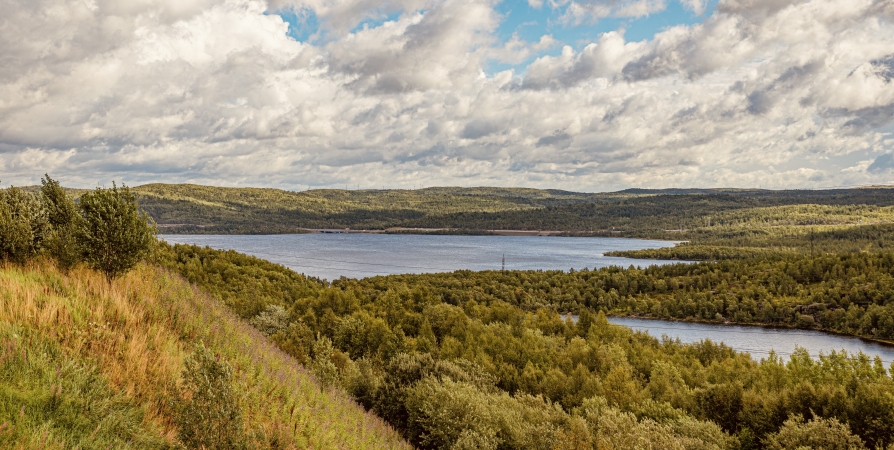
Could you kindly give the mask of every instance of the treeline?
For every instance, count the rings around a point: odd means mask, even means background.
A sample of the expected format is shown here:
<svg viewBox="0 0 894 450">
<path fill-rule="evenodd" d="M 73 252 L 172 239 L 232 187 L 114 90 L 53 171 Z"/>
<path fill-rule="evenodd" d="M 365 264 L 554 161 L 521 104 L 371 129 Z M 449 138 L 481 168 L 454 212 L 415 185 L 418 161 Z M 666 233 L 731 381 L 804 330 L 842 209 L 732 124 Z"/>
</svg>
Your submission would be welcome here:
<svg viewBox="0 0 894 450">
<path fill-rule="evenodd" d="M 182 226 L 166 228 L 165 232 L 238 234 L 275 233 L 289 233 L 301 228 L 330 228 L 381 229 L 398 226 L 409 220 L 415 220 L 431 215 L 459 212 L 495 212 L 509 210 L 524 210 L 627 196 L 615 194 L 587 194 L 562 191 L 513 188 L 429 188 L 418 190 L 318 190 L 293 192 L 271 189 L 239 188 L 223 188 L 206 186 L 153 184 L 134 188 L 144 209 L 161 224 L 181 224 Z"/>
<path fill-rule="evenodd" d="M 691 242 L 709 246 L 725 246 L 746 247 L 798 252 L 805 255 L 820 253 L 891 251 L 894 237 L 894 224 L 888 223 L 848 226 L 820 226 L 780 227 L 769 230 L 732 231 L 714 230 L 693 234 Z"/>
<path fill-rule="evenodd" d="M 384 289 L 388 283 L 398 282 L 422 288 L 451 304 L 460 304 L 471 300 L 485 304 L 500 301 L 529 310 L 546 307 L 561 312 L 573 312 L 585 308 L 614 315 L 635 315 L 666 319 L 681 319 L 726 323 L 759 324 L 824 330 L 894 342 L 894 252 L 874 253 L 851 253 L 810 256 L 771 254 L 766 258 L 654 266 L 646 268 L 606 268 L 597 270 L 480 272 L 463 271 L 439 274 L 397 275 L 359 280 L 339 280 L 334 283 L 372 291 Z"/>
<path fill-rule="evenodd" d="M 305 363 L 320 379 L 343 387 L 366 407 L 387 420 L 419 448 L 703 448 L 707 449 L 812 448 L 894 448 L 894 380 L 880 361 L 836 352 L 816 361 L 800 350 L 788 362 L 774 356 L 760 362 L 710 341 L 689 345 L 655 338 L 607 323 L 603 311 L 624 311 L 647 304 L 646 298 L 679 299 L 690 313 L 715 318 L 718 312 L 745 312 L 753 304 L 781 319 L 786 303 L 776 300 L 778 293 L 796 297 L 801 290 L 831 296 L 822 305 L 836 304 L 847 315 L 855 308 L 889 303 L 891 255 L 827 257 L 812 262 L 795 258 L 748 266 L 739 261 L 633 269 L 562 272 L 486 272 L 376 277 L 363 280 L 342 279 L 329 284 L 295 274 L 281 266 L 235 253 L 182 245 L 162 247 L 159 262 L 225 302 L 286 351 Z M 571 311 L 580 315 L 577 323 L 562 319 L 555 311 Z"/>
<path fill-rule="evenodd" d="M 407 448 L 401 437 L 343 395 L 313 381 L 306 371 L 224 307 L 163 268 L 142 266 L 139 274 L 114 282 L 142 262 L 163 261 L 169 249 L 156 240 L 154 223 L 138 206 L 135 195 L 127 186 L 83 192 L 76 200 L 47 175 L 39 189 L 0 189 L 0 294 L 0 448 L 139 448 L 172 449 L 325 448 Z M 280 302 L 317 295 L 325 284 L 284 269 L 277 270 L 250 260 L 238 274 L 229 267 L 242 263 L 248 258 L 232 252 L 218 259 L 201 282 L 206 285 L 245 287 L 243 276 L 256 280 L 249 290 L 233 290 L 224 302 L 245 315 L 265 302 Z"/>
<path fill-rule="evenodd" d="M 661 260 L 698 261 L 739 260 L 757 258 L 775 258 L 780 257 L 785 253 L 795 253 L 795 250 L 774 248 L 715 246 L 696 244 L 689 242 L 683 242 L 671 247 L 605 252 L 605 256 L 625 257 L 630 258 Z"/>
<path fill-rule="evenodd" d="M 851 226 L 821 226 L 779 227 L 763 230 L 734 231 L 714 230 L 695 230 L 685 234 L 690 239 L 672 247 L 610 252 L 605 255 L 636 258 L 674 260 L 695 260 L 702 261 L 757 258 L 773 258 L 777 255 L 795 254 L 803 256 L 810 256 L 819 254 L 869 252 L 884 252 L 894 250 L 894 223 Z"/>
<path fill-rule="evenodd" d="M 474 212 L 461 212 L 439 216 L 430 216 L 406 222 L 404 226 L 419 227 L 443 227 L 477 229 L 538 229 L 559 230 L 609 236 L 613 235 L 691 240 L 700 234 L 715 236 L 719 233 L 772 233 L 775 228 L 782 226 L 831 225 L 851 225 L 894 220 L 893 200 L 889 190 L 880 190 L 879 195 L 831 195 L 827 197 L 809 197 L 809 205 L 799 196 L 750 197 L 724 194 L 706 195 L 664 195 L 637 197 L 594 203 L 584 203 L 544 208 L 530 211 Z"/>
</svg>

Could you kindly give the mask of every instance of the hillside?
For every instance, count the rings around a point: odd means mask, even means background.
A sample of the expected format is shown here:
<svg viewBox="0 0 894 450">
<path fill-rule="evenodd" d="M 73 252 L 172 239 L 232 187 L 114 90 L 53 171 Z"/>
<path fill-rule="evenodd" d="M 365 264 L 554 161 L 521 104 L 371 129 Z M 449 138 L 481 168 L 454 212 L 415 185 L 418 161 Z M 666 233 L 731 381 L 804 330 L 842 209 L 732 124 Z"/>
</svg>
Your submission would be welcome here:
<svg viewBox="0 0 894 450">
<path fill-rule="evenodd" d="M 246 188 L 225 188 L 184 184 L 180 185 L 151 184 L 134 188 L 142 207 L 168 232 L 213 233 L 261 233 L 300 232 L 300 228 L 331 228 L 380 229 L 399 226 L 408 221 L 455 213 L 494 213 L 504 211 L 524 211 L 552 206 L 599 201 L 627 196 L 622 194 L 588 194 L 563 191 L 513 188 L 429 188 L 417 190 L 317 190 L 294 192 L 272 189 Z"/>
<path fill-rule="evenodd" d="M 190 280 L 265 332 L 280 348 L 312 367 L 330 364 L 333 381 L 401 432 L 418 449 L 601 449 L 616 448 L 697 449 L 894 449 L 894 368 L 862 355 L 832 352 L 816 361 L 800 349 L 786 361 L 774 354 L 759 360 L 708 340 L 690 344 L 650 336 L 607 323 L 604 313 L 660 313 L 677 317 L 695 312 L 703 319 L 721 313 L 731 320 L 750 322 L 757 320 L 805 328 L 823 327 L 857 335 L 892 332 L 890 297 L 892 256 L 880 254 L 865 262 L 860 257 L 787 260 L 664 266 L 645 270 L 612 268 L 568 273 L 556 271 L 458 272 L 446 274 L 396 275 L 323 284 L 266 261 L 234 252 L 186 245 L 162 246 L 160 263 Z M 578 312 L 579 321 L 563 320 L 556 311 Z M 773 442 L 787 439 L 791 445 L 779 446 Z M 820 441 L 803 438 L 818 434 Z"/>
<path fill-rule="evenodd" d="M 144 265 L 110 285 L 101 274 L 80 267 L 67 274 L 40 262 L 23 266 L 0 264 L 0 447 L 17 449 L 34 448 L 171 448 L 177 444 L 176 414 L 185 399 L 173 394 L 189 357 L 199 353 L 196 346 L 201 342 L 221 367 L 232 366 L 232 390 L 237 416 L 241 417 L 242 430 L 229 430 L 243 435 L 252 448 L 410 448 L 385 422 L 365 412 L 355 402 L 338 391 L 323 388 L 296 361 L 269 343 L 263 336 L 233 315 L 219 302 L 198 291 L 176 275 Z"/>
<path fill-rule="evenodd" d="M 487 233 L 491 230 L 553 230 L 575 235 L 623 236 L 695 241 L 712 245 L 737 239 L 801 235 L 806 227 L 816 227 L 815 232 L 833 231 L 845 227 L 894 222 L 894 197 L 887 188 L 775 191 L 748 189 L 683 189 L 649 190 L 634 189 L 611 193 L 579 193 L 563 191 L 514 188 L 429 188 L 417 190 L 316 190 L 297 192 L 268 189 L 151 184 L 135 188 L 140 204 L 159 224 L 163 233 L 203 233 L 226 234 L 290 233 L 322 228 L 381 230 L 400 227 L 442 229 L 449 233 Z"/>
</svg>

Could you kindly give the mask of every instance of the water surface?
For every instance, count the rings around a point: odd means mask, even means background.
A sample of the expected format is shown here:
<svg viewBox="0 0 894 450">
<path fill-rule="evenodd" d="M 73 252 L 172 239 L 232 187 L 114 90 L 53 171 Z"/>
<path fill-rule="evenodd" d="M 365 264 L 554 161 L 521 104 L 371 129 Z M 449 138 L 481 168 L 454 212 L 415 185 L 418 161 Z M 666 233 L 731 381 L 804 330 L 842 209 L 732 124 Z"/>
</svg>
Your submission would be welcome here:
<svg viewBox="0 0 894 450">
<path fill-rule="evenodd" d="M 163 240 L 173 243 L 188 243 L 220 249 L 231 249 L 281 264 L 300 273 L 330 280 L 341 277 L 358 278 L 391 274 L 447 272 L 464 269 L 476 271 L 502 269 L 504 255 L 506 270 L 562 270 L 618 266 L 666 264 L 670 261 L 644 260 L 603 256 L 607 251 L 656 248 L 673 246 L 675 242 L 619 238 L 588 238 L 545 236 L 471 236 L 437 235 L 339 234 L 297 234 L 293 235 L 162 235 Z"/>
<path fill-rule="evenodd" d="M 666 264 L 670 261 L 640 260 L 603 256 L 606 251 L 667 247 L 674 242 L 617 238 L 589 238 L 518 236 L 387 235 L 381 234 L 302 234 L 298 235 L 163 235 L 163 239 L 172 243 L 188 243 L 220 249 L 231 249 L 278 263 L 304 274 L 331 280 L 341 277 L 360 278 L 378 275 L 410 273 L 448 272 L 463 269 L 476 271 L 501 269 L 504 255 L 506 269 L 533 270 L 562 270 L 616 266 Z M 814 331 L 708 324 L 629 318 L 609 318 L 610 322 L 646 332 L 658 338 L 663 335 L 689 343 L 707 339 L 725 344 L 736 350 L 749 353 L 756 359 L 765 358 L 772 349 L 786 361 L 797 345 L 806 348 L 812 357 L 840 350 L 854 353 L 861 351 L 871 356 L 880 356 L 887 367 L 894 361 L 894 347 L 874 343 L 855 338 Z"/>
<path fill-rule="evenodd" d="M 856 354 L 859 350 L 871 357 L 879 356 L 888 369 L 894 360 L 894 347 L 857 338 L 816 331 L 730 325 L 721 325 L 648 319 L 610 317 L 608 322 L 647 332 L 654 337 L 668 336 L 673 339 L 679 338 L 683 343 L 692 343 L 707 339 L 717 342 L 722 342 L 735 350 L 749 353 L 756 360 L 767 357 L 772 349 L 786 362 L 797 346 L 803 347 L 816 359 L 821 352 L 827 355 L 832 351 L 846 350 L 850 354 Z"/>
</svg>

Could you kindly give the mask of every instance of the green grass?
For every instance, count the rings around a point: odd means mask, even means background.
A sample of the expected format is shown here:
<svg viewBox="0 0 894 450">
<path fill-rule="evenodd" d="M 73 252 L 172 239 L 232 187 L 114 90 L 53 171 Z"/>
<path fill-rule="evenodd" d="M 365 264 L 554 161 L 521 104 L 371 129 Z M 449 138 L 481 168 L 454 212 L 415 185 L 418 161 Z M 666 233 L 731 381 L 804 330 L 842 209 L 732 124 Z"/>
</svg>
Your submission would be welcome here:
<svg viewBox="0 0 894 450">
<path fill-rule="evenodd" d="M 178 434 L 172 420 L 170 387 L 179 381 L 184 359 L 200 341 L 235 368 L 234 387 L 239 396 L 246 434 L 252 437 L 252 448 L 410 448 L 386 423 L 369 414 L 339 390 L 323 389 L 306 370 L 214 299 L 194 289 L 177 275 L 145 265 L 109 285 L 101 274 L 81 268 L 65 275 L 48 264 L 39 263 L 26 267 L 7 265 L 0 267 L 0 447 L 17 449 L 46 448 L 176 448 Z"/>
</svg>

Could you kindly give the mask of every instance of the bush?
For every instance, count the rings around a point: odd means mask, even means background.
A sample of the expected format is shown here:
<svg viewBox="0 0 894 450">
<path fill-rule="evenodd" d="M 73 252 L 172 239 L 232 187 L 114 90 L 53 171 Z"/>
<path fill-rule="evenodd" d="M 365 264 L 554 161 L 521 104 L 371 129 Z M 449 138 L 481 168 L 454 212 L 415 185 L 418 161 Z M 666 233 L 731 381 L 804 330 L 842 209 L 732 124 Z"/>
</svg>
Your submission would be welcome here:
<svg viewBox="0 0 894 450">
<path fill-rule="evenodd" d="M 699 421 L 678 411 L 658 420 L 647 418 L 638 419 L 635 414 L 611 407 L 603 397 L 594 397 L 584 401 L 582 406 L 576 409 L 576 414 L 585 419 L 590 426 L 596 448 L 644 448 L 716 450 L 738 448 L 738 441 L 723 432 L 717 424 L 709 421 Z"/>
<path fill-rule="evenodd" d="M 830 419 L 816 418 L 806 423 L 801 415 L 794 415 L 787 420 L 779 431 L 768 436 L 766 440 L 766 447 L 771 450 L 782 450 L 808 448 L 814 448 L 826 450 L 861 450 L 866 448 L 861 439 L 853 434 L 847 424 L 843 424 L 834 418 Z"/>
<path fill-rule="evenodd" d="M 99 188 L 82 196 L 78 205 L 83 219 L 79 232 L 79 240 L 82 246 L 84 259 L 92 267 L 103 272 L 109 280 L 129 270 L 148 254 L 155 242 L 155 226 L 145 213 L 138 208 L 134 194 L 125 185 L 120 189 L 113 184 L 113 188 L 107 189 Z"/>
<path fill-rule="evenodd" d="M 55 259 L 60 268 L 67 269 L 75 265 L 80 259 L 80 246 L 77 240 L 77 232 L 82 220 L 74 201 L 56 181 L 46 175 L 41 181 L 42 185 L 40 193 L 41 202 L 51 229 L 47 236 L 43 246 L 46 253 Z"/>
<path fill-rule="evenodd" d="M 332 358 L 334 350 L 332 345 L 332 341 L 326 336 L 318 336 L 313 346 L 313 358 L 311 366 L 312 371 L 321 384 L 321 389 L 334 384 L 338 381 L 338 367 L 333 363 Z"/>
<path fill-rule="evenodd" d="M 49 229 L 46 213 L 35 196 L 18 188 L 12 187 L 5 190 L 0 190 L 0 259 L 13 261 L 21 263 L 34 256 L 40 249 L 43 241 Z"/>
<path fill-rule="evenodd" d="M 266 309 L 251 319 L 249 323 L 265 335 L 269 337 L 288 329 L 289 325 L 289 313 L 282 306 L 271 304 L 266 307 Z"/>
<path fill-rule="evenodd" d="M 231 384 L 233 370 L 229 363 L 214 355 L 203 345 L 198 345 L 191 356 L 186 359 L 182 377 L 182 383 L 172 401 L 174 422 L 178 429 L 178 436 L 182 444 L 191 449 L 247 449 L 242 415 L 237 395 Z"/>
</svg>

